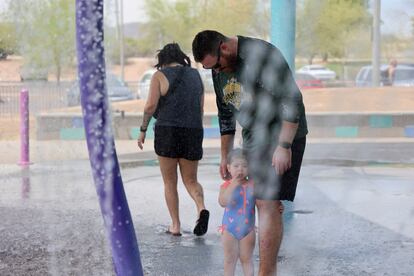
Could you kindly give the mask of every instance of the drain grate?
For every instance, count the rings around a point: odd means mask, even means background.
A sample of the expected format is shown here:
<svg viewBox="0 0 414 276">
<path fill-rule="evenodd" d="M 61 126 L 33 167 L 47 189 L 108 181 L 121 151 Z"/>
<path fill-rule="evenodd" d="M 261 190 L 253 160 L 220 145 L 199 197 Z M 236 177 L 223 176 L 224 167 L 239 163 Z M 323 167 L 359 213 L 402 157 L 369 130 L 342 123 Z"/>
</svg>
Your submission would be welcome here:
<svg viewBox="0 0 414 276">
<path fill-rule="evenodd" d="M 312 214 L 313 212 L 314 211 L 306 210 L 294 210 L 296 211 L 292 211 L 291 213 L 298 214 Z"/>
</svg>

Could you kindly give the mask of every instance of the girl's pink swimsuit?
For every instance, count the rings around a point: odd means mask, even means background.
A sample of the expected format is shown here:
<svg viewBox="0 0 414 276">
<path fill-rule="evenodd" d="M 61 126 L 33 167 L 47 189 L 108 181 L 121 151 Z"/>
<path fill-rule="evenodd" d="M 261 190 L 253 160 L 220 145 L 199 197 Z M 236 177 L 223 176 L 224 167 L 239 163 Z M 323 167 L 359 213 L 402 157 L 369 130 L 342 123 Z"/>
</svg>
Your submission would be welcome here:
<svg viewBox="0 0 414 276">
<path fill-rule="evenodd" d="M 245 184 L 237 186 L 233 192 L 230 201 L 226 207 L 224 213 L 221 228 L 223 232 L 225 230 L 232 234 L 236 239 L 240 240 L 247 236 L 250 232 L 254 230 L 255 224 L 255 209 L 254 186 L 252 181 L 250 181 Z M 221 188 L 227 188 L 231 181 L 227 181 L 222 184 Z"/>
</svg>

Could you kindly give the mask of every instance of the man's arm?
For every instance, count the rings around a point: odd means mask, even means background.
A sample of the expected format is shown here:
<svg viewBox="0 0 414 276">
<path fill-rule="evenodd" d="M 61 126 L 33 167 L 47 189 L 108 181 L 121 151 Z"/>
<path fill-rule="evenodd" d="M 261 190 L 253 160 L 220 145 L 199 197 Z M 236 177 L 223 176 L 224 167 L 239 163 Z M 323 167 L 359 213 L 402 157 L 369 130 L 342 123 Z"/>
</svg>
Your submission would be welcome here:
<svg viewBox="0 0 414 276">
<path fill-rule="evenodd" d="M 273 155 L 272 164 L 275 168 L 276 172 L 280 175 L 284 174 L 287 170 L 291 168 L 291 161 L 292 155 L 291 146 L 297 132 L 301 114 L 303 109 L 304 111 L 302 94 L 295 81 L 292 72 L 284 58 L 276 67 L 276 71 L 279 75 L 279 78 L 277 82 L 277 86 L 280 90 L 280 95 L 282 99 L 281 104 L 281 114 L 282 124 L 278 139 L 278 144 Z"/>
<path fill-rule="evenodd" d="M 236 124 L 234 116 L 233 111 L 230 106 L 225 104 L 223 100 L 223 93 L 222 89 L 219 84 L 219 78 L 218 74 L 213 71 L 212 73 L 213 79 L 214 88 L 216 96 L 216 103 L 218 111 L 218 118 L 221 137 L 221 156 L 220 169 L 219 171 L 222 179 L 228 179 L 229 175 L 227 168 L 227 156 L 229 152 L 233 149 L 234 139 L 236 128 Z"/>
<path fill-rule="evenodd" d="M 220 174 L 223 180 L 230 179 L 230 175 L 227 169 L 227 157 L 229 152 L 233 149 L 234 143 L 234 134 L 227 134 L 221 136 L 221 155 L 220 170 Z"/>
<path fill-rule="evenodd" d="M 277 173 L 280 175 L 284 174 L 291 166 L 291 159 L 292 157 L 291 146 L 296 133 L 298 127 L 298 123 L 292 123 L 287 121 L 283 121 L 278 141 L 280 141 L 274 152 L 272 160 L 272 166 L 274 166 Z"/>
</svg>

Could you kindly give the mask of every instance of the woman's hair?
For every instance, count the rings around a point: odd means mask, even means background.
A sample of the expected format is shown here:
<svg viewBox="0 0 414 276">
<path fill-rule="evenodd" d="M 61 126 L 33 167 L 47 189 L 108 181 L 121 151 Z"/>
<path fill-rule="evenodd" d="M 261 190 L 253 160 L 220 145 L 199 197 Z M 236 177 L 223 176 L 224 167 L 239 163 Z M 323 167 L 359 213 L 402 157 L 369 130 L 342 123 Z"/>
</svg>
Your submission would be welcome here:
<svg viewBox="0 0 414 276">
<path fill-rule="evenodd" d="M 176 62 L 184 66 L 191 66 L 191 61 L 189 57 L 183 52 L 182 51 L 177 43 L 169 43 L 164 46 L 161 50 L 158 50 L 158 52 L 157 56 L 158 62 L 154 67 L 155 67 L 159 70 L 162 66 Z"/>
<path fill-rule="evenodd" d="M 227 163 L 230 164 L 236 159 L 242 159 L 247 160 L 246 152 L 243 150 L 239 148 L 236 148 L 234 149 L 228 153 L 227 158 Z"/>
</svg>

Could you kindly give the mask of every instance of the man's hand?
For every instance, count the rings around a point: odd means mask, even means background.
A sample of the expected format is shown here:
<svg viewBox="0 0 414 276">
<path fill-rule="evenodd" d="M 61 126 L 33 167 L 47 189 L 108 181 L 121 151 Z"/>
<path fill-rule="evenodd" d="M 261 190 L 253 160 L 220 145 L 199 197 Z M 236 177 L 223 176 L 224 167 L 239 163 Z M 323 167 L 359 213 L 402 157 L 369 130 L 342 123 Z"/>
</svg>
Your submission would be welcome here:
<svg viewBox="0 0 414 276">
<path fill-rule="evenodd" d="M 142 150 L 143 149 L 143 145 L 145 141 L 146 133 L 144 132 L 140 132 L 139 138 L 137 140 L 138 147 Z"/>
<path fill-rule="evenodd" d="M 291 149 L 287 149 L 280 146 L 277 146 L 277 147 L 274 152 L 272 160 L 272 166 L 274 167 L 277 174 L 282 175 L 289 169 L 291 168 L 291 162 L 292 154 Z"/>
<path fill-rule="evenodd" d="M 222 159 L 220 165 L 220 174 L 223 180 L 227 180 L 231 178 L 230 174 L 227 169 L 227 164 L 226 159 Z"/>
</svg>

